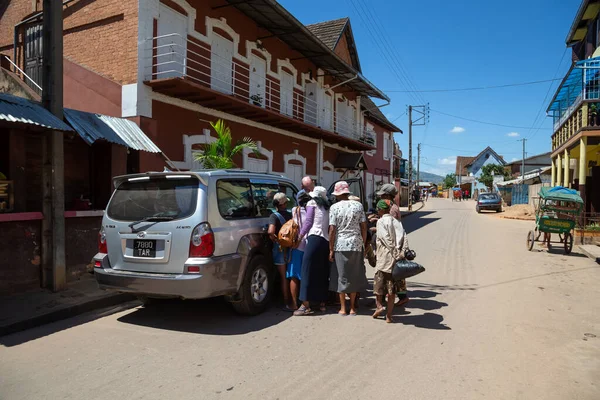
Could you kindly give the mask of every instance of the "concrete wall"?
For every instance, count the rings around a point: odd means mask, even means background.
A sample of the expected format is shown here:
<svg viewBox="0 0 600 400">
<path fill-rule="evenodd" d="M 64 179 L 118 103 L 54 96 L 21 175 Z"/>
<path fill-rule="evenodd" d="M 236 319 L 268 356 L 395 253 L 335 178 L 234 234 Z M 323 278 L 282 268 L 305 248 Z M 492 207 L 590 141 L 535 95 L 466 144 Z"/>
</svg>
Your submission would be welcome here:
<svg viewBox="0 0 600 400">
<path fill-rule="evenodd" d="M 41 272 L 40 268 L 41 242 L 41 220 L 32 220 L 30 221 L 6 222 L 0 222 L 0 256 L 0 295 L 6 295 L 33 289 L 40 287 L 40 280 Z"/>
</svg>

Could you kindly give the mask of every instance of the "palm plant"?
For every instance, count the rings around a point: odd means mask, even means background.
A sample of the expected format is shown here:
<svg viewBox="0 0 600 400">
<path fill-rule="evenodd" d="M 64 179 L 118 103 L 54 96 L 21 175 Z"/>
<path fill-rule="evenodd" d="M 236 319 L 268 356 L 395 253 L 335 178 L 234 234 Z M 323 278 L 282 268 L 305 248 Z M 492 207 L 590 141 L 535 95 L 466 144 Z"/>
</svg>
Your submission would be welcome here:
<svg viewBox="0 0 600 400">
<path fill-rule="evenodd" d="M 210 123 L 217 134 L 217 140 L 211 143 L 205 145 L 203 150 L 195 155 L 195 160 L 202 164 L 205 169 L 229 169 L 235 167 L 233 160 L 234 157 L 245 149 L 248 149 L 255 153 L 258 153 L 258 146 L 251 138 L 245 137 L 234 145 L 232 143 L 231 129 L 226 126 L 223 120 L 220 119 L 215 122 Z"/>
</svg>

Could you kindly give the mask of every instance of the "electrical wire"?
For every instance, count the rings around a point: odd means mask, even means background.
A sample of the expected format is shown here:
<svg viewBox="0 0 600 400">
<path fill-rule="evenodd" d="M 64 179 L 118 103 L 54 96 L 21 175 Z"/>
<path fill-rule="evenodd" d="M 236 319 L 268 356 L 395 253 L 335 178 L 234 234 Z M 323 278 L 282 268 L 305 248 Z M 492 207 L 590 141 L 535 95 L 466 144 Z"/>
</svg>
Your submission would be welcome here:
<svg viewBox="0 0 600 400">
<path fill-rule="evenodd" d="M 477 123 L 488 125 L 520 129 L 535 129 L 535 126 L 533 127 L 516 126 L 496 123 L 477 120 L 463 117 L 443 112 L 438 110 L 432 109 L 430 107 L 430 111 L 436 112 L 436 113 L 444 115 L 455 118 Z"/>
<path fill-rule="evenodd" d="M 378 49 L 382 57 L 386 59 L 386 65 L 396 77 L 400 84 L 410 91 L 416 89 L 402 68 L 398 63 L 399 60 L 389 51 L 390 46 L 386 46 L 385 41 L 388 38 L 378 30 L 379 24 L 372 20 L 372 15 L 370 12 L 368 7 L 363 7 L 359 0 L 350 0 L 351 4 L 361 21 L 365 26 L 372 41 Z M 408 93 L 411 100 L 417 103 L 424 102 L 423 97 L 413 93 Z"/>
<path fill-rule="evenodd" d="M 553 84 L 551 83 L 549 86 L 545 96 L 543 100 L 539 111 L 534 121 L 533 126 L 535 126 L 544 108 L 547 103 L 548 97 L 550 95 Z M 554 75 L 556 77 L 559 72 L 566 54 L 569 48 L 565 48 Z M 530 131 L 531 134 L 527 137 L 528 140 L 534 137 L 541 128 L 541 126 L 543 123 L 543 117 L 540 124 L 536 130 L 532 132 Z"/>
<path fill-rule="evenodd" d="M 414 91 L 400 90 L 384 90 L 384 92 L 395 93 L 407 93 L 411 92 L 416 93 L 428 93 L 451 92 L 469 91 L 484 90 L 502 88 L 522 86 L 538 84 L 549 82 L 559 81 L 563 78 L 552 78 L 554 79 L 549 79 L 517 83 L 498 85 L 485 86 L 477 87 L 459 88 L 449 89 L 438 89 L 418 90 Z"/>
</svg>

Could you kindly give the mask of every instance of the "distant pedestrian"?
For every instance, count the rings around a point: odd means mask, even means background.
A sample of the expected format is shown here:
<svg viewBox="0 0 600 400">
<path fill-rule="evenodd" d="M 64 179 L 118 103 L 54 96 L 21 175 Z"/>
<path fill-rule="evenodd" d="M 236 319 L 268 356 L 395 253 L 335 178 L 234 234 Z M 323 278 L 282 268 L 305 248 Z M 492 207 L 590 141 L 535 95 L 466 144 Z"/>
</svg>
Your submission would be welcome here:
<svg viewBox="0 0 600 400">
<path fill-rule="evenodd" d="M 468 189 L 466 189 L 465 192 L 465 199 L 468 200 L 470 199 L 470 193 Z"/>
<path fill-rule="evenodd" d="M 318 185 L 310 194 L 310 199 L 306 206 L 306 216 L 299 234 L 300 239 L 307 238 L 302 265 L 300 292 L 300 298 L 302 305 L 294 312 L 294 316 L 299 316 L 312 314 L 311 303 L 319 303 L 320 312 L 326 312 L 325 304 L 328 299 L 328 292 L 330 268 L 330 263 L 328 258 L 329 240 L 328 230 L 329 226 L 329 204 L 327 200 L 326 189 Z"/>
<path fill-rule="evenodd" d="M 393 322 L 392 317 L 396 291 L 397 293 L 397 283 L 393 280 L 392 272 L 395 262 L 403 258 L 402 249 L 402 242 L 404 235 L 404 230 L 402 224 L 388 213 L 392 205 L 389 200 L 380 200 L 377 204 L 378 212 L 381 217 L 377 223 L 377 255 L 376 272 L 374 278 L 373 292 L 376 296 L 376 310 L 372 318 L 378 318 L 386 310 L 386 322 L 390 323 Z M 387 295 L 387 309 L 384 309 L 383 303 Z"/>
<path fill-rule="evenodd" d="M 344 181 L 338 181 L 335 186 L 333 194 L 338 201 L 331 207 L 329 215 L 329 258 L 331 262 L 335 262 L 331 269 L 330 290 L 338 292 L 341 304 L 339 315 L 347 315 L 345 295 L 350 294 L 350 315 L 356 315 L 355 302 L 358 293 L 367 287 L 367 283 L 364 259 L 364 247 L 367 237 L 367 230 L 366 217 L 362 205 L 358 202 L 349 200 L 350 193 L 348 183 Z"/>
<path fill-rule="evenodd" d="M 286 263 L 285 254 L 279 243 L 278 237 L 279 231 L 284 224 L 293 217 L 287 209 L 287 205 L 289 200 L 284 193 L 278 192 L 273 196 L 273 205 L 277 210 L 270 216 L 269 221 L 268 234 L 273 243 L 272 258 L 279 274 L 284 300 L 284 310 L 289 311 L 294 311 L 290 302 L 290 289 L 286 277 Z"/>
<path fill-rule="evenodd" d="M 291 250 L 291 255 L 289 263 L 287 264 L 286 277 L 289 281 L 291 297 L 291 305 L 294 310 L 298 310 L 297 298 L 298 300 L 302 277 L 301 273 L 306 244 L 306 237 L 299 237 L 298 246 Z M 301 229 L 306 220 L 306 206 L 311 198 L 304 190 L 300 190 L 297 195 L 297 202 L 298 206 L 292 209 L 292 217 Z"/>
</svg>

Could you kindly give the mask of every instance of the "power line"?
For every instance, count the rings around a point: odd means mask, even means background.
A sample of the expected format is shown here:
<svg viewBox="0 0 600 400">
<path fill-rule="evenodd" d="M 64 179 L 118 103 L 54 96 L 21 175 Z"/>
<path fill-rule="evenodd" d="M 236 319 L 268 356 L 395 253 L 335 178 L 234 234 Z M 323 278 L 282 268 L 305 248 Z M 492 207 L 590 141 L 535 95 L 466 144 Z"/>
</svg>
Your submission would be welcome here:
<svg viewBox="0 0 600 400">
<path fill-rule="evenodd" d="M 386 59 L 388 67 L 398 80 L 400 84 L 409 90 L 415 90 L 416 88 L 403 68 L 401 63 L 395 53 L 388 51 L 391 47 L 387 41 L 387 35 L 383 34 L 379 28 L 380 24 L 376 23 L 375 19 L 372 15 L 368 7 L 362 5 L 359 0 L 350 0 L 352 6 L 365 26 L 373 43 L 375 44 L 382 56 Z M 425 103 L 424 98 L 417 93 L 408 93 L 409 97 L 416 103 Z"/>
<path fill-rule="evenodd" d="M 461 152 L 468 152 L 471 150 L 466 149 L 462 149 L 450 148 L 446 147 L 438 146 L 427 144 L 423 144 L 423 146 L 439 149 L 446 150 Z M 502 152 L 504 156 L 504 154 L 508 154 L 512 155 L 517 154 L 522 154 L 519 152 Z M 479 150 L 472 150 L 475 151 L 481 151 Z"/>
<path fill-rule="evenodd" d="M 550 95 L 553 84 L 552 86 L 552 82 L 549 86 L 543 101 L 542 102 L 540 109 L 537 114 L 533 124 L 535 126 L 546 104 L 549 95 Z M 556 77 L 560 70 L 560 68 L 564 59 L 566 54 L 567 54 L 568 48 L 565 48 L 565 49 L 557 67 L 556 71 L 554 75 Z M 531 133 L 531 135 L 527 138 L 529 139 L 533 138 L 541 128 L 541 126 L 543 122 L 543 117 L 540 123 L 540 124 L 536 130 Z"/>
<path fill-rule="evenodd" d="M 463 117 L 443 112 L 438 110 L 433 109 L 429 109 L 432 111 L 437 113 L 455 118 L 464 120 L 477 123 L 496 126 L 511 128 L 522 129 L 535 129 L 535 126 L 533 127 L 516 126 L 496 123 L 477 120 Z"/>
<path fill-rule="evenodd" d="M 445 89 L 438 89 L 416 90 L 412 91 L 404 90 L 384 90 L 385 92 L 394 93 L 431 93 L 448 92 L 469 91 L 484 90 L 501 88 L 521 86 L 531 85 L 562 80 L 562 78 L 555 78 L 551 79 L 525 82 L 508 84 L 476 87 L 461 88 Z"/>
<path fill-rule="evenodd" d="M 389 122 L 393 123 L 405 115 L 406 115 L 407 112 L 402 113 L 400 116 L 399 116 L 394 119 L 395 120 L 393 120 Z"/>
</svg>

